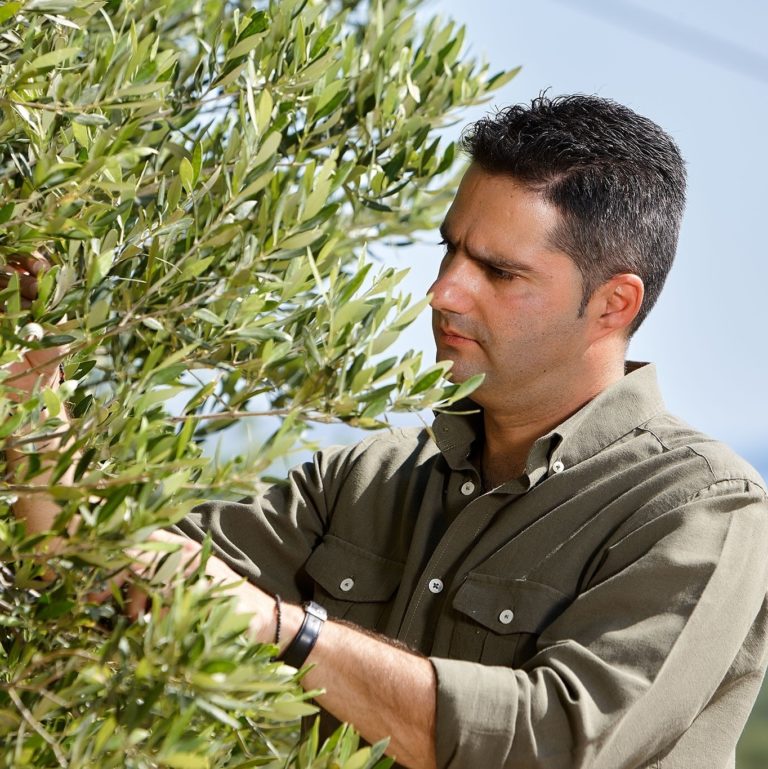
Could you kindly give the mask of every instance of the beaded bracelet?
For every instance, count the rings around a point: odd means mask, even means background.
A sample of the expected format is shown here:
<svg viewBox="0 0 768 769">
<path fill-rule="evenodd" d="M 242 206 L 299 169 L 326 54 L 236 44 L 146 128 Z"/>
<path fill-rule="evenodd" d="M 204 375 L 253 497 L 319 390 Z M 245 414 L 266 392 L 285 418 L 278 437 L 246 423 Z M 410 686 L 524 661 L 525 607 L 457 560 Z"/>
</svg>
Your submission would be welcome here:
<svg viewBox="0 0 768 769">
<path fill-rule="evenodd" d="M 274 644 L 275 646 L 279 647 L 280 636 L 281 634 L 282 614 L 281 599 L 279 595 L 275 593 L 274 598 L 275 602 L 276 618 L 276 624 Z"/>
</svg>

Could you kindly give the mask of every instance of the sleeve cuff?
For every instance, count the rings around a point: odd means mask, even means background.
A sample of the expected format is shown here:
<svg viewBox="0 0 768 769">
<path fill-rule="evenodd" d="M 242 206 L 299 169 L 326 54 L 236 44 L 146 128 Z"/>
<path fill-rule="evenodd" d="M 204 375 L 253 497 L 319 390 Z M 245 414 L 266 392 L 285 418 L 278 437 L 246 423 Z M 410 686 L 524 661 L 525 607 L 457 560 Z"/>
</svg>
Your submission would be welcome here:
<svg viewBox="0 0 768 769">
<path fill-rule="evenodd" d="M 438 769 L 465 769 L 469 766 L 497 767 L 504 766 L 512 750 L 518 706 L 519 675 L 508 668 L 487 666 L 470 662 L 440 658 L 430 658 L 437 679 L 435 745 Z"/>
</svg>

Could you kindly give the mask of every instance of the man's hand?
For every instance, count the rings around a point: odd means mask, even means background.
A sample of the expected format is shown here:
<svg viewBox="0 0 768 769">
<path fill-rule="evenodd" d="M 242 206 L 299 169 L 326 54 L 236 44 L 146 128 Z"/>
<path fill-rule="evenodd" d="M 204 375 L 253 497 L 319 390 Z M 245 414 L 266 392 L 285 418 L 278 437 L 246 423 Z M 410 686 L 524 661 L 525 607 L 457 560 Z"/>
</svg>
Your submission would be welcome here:
<svg viewBox="0 0 768 769">
<path fill-rule="evenodd" d="M 136 560 L 133 566 L 116 577 L 117 584 L 124 586 L 127 591 L 127 614 L 135 619 L 145 611 L 147 596 L 142 586 L 135 582 L 138 576 L 143 584 L 156 584 L 159 590 L 168 588 L 179 578 L 192 574 L 200 565 L 201 545 L 193 540 L 170 532 L 158 530 L 149 537 L 148 543 L 163 543 L 176 549 L 169 552 L 137 548 L 132 549 L 129 554 Z M 205 577 L 214 585 L 227 586 L 221 594 L 235 597 L 237 604 L 237 610 L 250 618 L 249 630 L 253 640 L 266 643 L 274 640 L 276 623 L 275 600 L 259 588 L 243 579 L 219 558 L 212 554 L 205 563 Z M 108 597 L 106 592 L 100 598 Z"/>
<path fill-rule="evenodd" d="M 67 436 L 62 438 L 60 429 L 56 436 L 42 436 L 35 440 L 35 449 L 41 462 L 32 484 L 35 488 L 18 494 L 18 499 L 13 505 L 14 516 L 25 521 L 29 532 L 49 531 L 60 509 L 48 491 L 58 454 L 67 449 Z M 27 349 L 22 360 L 6 365 L 3 380 L 6 396 L 16 401 L 23 401 L 37 388 L 58 387 L 59 365 L 66 351 L 63 347 L 55 346 L 38 349 Z M 0 290 L 7 287 L 12 278 L 18 275 L 22 304 L 27 307 L 38 297 L 38 279 L 51 265 L 40 255 L 15 254 L 8 257 L 5 265 L 0 266 Z M 8 442 L 4 447 L 9 474 L 8 479 L 12 481 L 25 474 L 26 457 L 23 448 Z M 27 342 L 38 341 L 43 338 L 44 330 L 38 323 L 28 323 L 20 332 Z M 69 484 L 78 457 L 74 457 L 69 469 L 57 481 L 61 484 Z M 61 421 L 67 423 L 66 409 L 62 409 L 59 415 Z M 54 540 L 48 545 L 55 550 L 60 543 Z M 30 485 L 30 480 L 25 478 L 25 484 Z M 72 529 L 77 524 L 73 520 Z"/>
<path fill-rule="evenodd" d="M 66 352 L 65 348 L 59 346 L 28 351 L 24 356 L 25 360 L 7 365 L 10 374 L 5 380 L 6 384 L 21 392 L 16 397 L 21 400 L 24 394 L 31 393 L 36 386 L 54 386 L 59 382 L 58 366 Z M 7 257 L 7 263 L 0 268 L 0 290 L 6 288 L 14 275 L 18 275 L 22 305 L 28 308 L 38 295 L 38 279 L 50 267 L 50 263 L 43 257 L 38 255 L 17 254 Z M 37 323 L 30 323 L 21 329 L 27 341 L 40 340 L 43 335 L 43 330 Z"/>
<path fill-rule="evenodd" d="M 13 276 L 18 274 L 19 280 L 22 306 L 29 307 L 38 294 L 38 277 L 45 271 L 50 268 L 50 262 L 39 254 L 12 254 L 7 257 L 7 263 L 0 268 L 0 289 L 5 289 Z"/>
<path fill-rule="evenodd" d="M 322 689 L 325 693 L 317 698 L 319 703 L 340 720 L 351 722 L 366 740 L 373 742 L 392 736 L 387 752 L 410 769 L 434 769 L 435 675 L 430 661 L 389 642 L 346 625 L 327 621 L 308 660 L 314 666 L 301 680 L 306 689 Z M 145 610 L 147 596 L 135 581 L 138 576 L 143 585 L 156 583 L 159 589 L 166 589 L 176 582 L 174 578 L 190 574 L 200 566 L 201 547 L 197 542 L 166 531 L 156 531 L 147 541 L 177 546 L 174 552 L 139 549 L 131 550 L 136 564 L 117 578 L 128 590 L 127 612 L 135 618 Z M 222 593 L 236 598 L 238 611 L 250 617 L 250 633 L 253 641 L 269 643 L 275 640 L 276 610 L 275 599 L 238 575 L 219 558 L 212 556 L 206 561 L 205 574 L 212 584 L 227 586 Z M 282 603 L 282 626 L 279 647 L 282 652 L 298 632 L 304 617 L 302 607 Z"/>
</svg>

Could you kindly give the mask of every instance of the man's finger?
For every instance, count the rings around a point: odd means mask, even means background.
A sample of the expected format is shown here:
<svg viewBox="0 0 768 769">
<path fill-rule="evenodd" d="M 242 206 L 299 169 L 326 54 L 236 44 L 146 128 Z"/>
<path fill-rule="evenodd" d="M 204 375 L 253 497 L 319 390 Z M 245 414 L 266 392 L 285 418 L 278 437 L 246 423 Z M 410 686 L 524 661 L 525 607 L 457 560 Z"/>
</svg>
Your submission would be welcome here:
<svg viewBox="0 0 768 769">
<path fill-rule="evenodd" d="M 27 254 L 15 253 L 7 256 L 6 260 L 9 265 L 20 268 L 33 276 L 37 276 L 42 272 L 50 268 L 51 264 L 47 259 L 38 254 Z"/>
<path fill-rule="evenodd" d="M 37 298 L 38 294 L 38 281 L 36 276 L 25 274 L 21 274 L 19 279 L 20 283 L 20 293 L 23 298 L 31 301 Z"/>
<path fill-rule="evenodd" d="M 180 560 L 176 562 L 180 564 L 179 573 L 187 576 L 193 573 L 198 567 L 200 563 L 200 558 L 201 548 L 200 544 L 184 536 L 163 530 L 157 530 L 150 535 L 148 542 L 152 542 L 163 543 L 169 546 L 176 545 L 178 549 Z"/>
<path fill-rule="evenodd" d="M 20 293 L 23 299 L 30 300 L 36 299 L 38 294 L 38 280 L 36 275 L 16 270 L 7 265 L 0 269 L 0 289 L 6 288 L 14 274 L 18 275 L 19 279 Z"/>
<path fill-rule="evenodd" d="M 125 599 L 125 614 L 134 621 L 146 612 L 149 596 L 147 592 L 135 584 L 128 584 L 124 591 Z"/>
<path fill-rule="evenodd" d="M 20 291 L 24 306 L 28 306 L 30 302 L 37 298 L 38 292 L 38 279 L 40 275 L 51 267 L 50 262 L 39 254 L 31 254 L 15 253 L 7 256 L 5 265 L 0 266 L 0 289 L 7 287 L 13 275 L 19 275 Z"/>
</svg>

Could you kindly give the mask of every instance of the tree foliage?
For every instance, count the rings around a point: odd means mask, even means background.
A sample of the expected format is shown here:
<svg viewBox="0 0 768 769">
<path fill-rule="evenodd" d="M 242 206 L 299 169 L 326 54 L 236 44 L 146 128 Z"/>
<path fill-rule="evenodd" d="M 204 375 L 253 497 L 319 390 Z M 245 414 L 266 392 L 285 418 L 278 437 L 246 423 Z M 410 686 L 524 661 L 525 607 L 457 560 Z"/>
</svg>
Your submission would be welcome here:
<svg viewBox="0 0 768 769">
<path fill-rule="evenodd" d="M 378 266 L 368 251 L 380 242 L 408 243 L 411 232 L 433 226 L 449 195 L 455 148 L 435 135 L 461 107 L 485 98 L 511 74 L 489 77 L 483 67 L 462 57 L 463 31 L 449 22 L 416 19 L 418 0 L 230 2 L 223 0 L 24 0 L 0 6 L 0 165 L 0 263 L 28 254 L 44 255 L 53 266 L 40 280 L 38 299 L 25 307 L 16 274 L 0 294 L 0 443 L 28 454 L 20 474 L 4 473 L 0 500 L 0 766 L 247 767 L 290 766 L 373 766 L 383 747 L 356 752 L 356 736 L 345 730 L 321 750 L 315 734 L 293 751 L 295 718 L 312 710 L 290 670 L 270 661 L 271 649 L 249 643 L 230 603 L 193 574 L 166 593 L 154 592 L 151 611 L 134 625 L 122 618 L 120 593 L 105 602 L 93 598 L 127 562 L 126 546 L 145 547 L 149 532 L 179 519 L 203 495 L 254 490 L 260 471 L 295 447 L 310 420 L 338 420 L 365 427 L 381 426 L 388 411 L 446 405 L 473 387 L 447 385 L 444 365 L 424 369 L 415 353 L 387 357 L 386 350 L 425 305 L 397 292 L 404 273 Z M 19 493 L 40 493 L 34 482 L 45 462 L 35 444 L 55 434 L 66 434 L 68 450 L 46 459 L 56 465 L 49 491 L 62 506 L 53 531 L 65 540 L 52 554 L 49 535 L 28 535 L 9 511 Z M 204 437 L 254 412 L 280 415 L 280 427 L 262 444 L 221 463 L 202 455 Z M 17 367 L 41 348 L 63 358 L 66 381 L 58 390 L 44 387 L 19 395 Z M 175 553 L 169 553 L 155 578 L 160 584 L 176 571 Z M 74 485 L 60 482 L 74 465 Z"/>
</svg>

